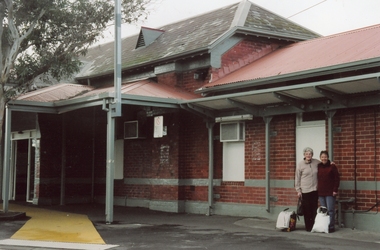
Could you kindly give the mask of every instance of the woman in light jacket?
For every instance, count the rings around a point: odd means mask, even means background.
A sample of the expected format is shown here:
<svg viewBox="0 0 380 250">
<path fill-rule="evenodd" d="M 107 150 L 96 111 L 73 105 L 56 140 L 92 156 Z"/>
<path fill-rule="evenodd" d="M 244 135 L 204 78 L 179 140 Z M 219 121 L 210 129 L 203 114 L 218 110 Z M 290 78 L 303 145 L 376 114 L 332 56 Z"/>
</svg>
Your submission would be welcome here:
<svg viewBox="0 0 380 250">
<path fill-rule="evenodd" d="M 304 217 L 305 227 L 306 231 L 310 232 L 313 228 L 317 210 L 318 206 L 318 193 L 317 189 L 318 181 L 318 164 L 321 162 L 318 160 L 313 158 L 313 151 L 310 147 L 306 147 L 303 151 L 304 159 L 297 164 L 295 176 L 295 188 L 297 192 L 298 197 L 302 198 L 302 204 L 304 213 Z"/>
</svg>

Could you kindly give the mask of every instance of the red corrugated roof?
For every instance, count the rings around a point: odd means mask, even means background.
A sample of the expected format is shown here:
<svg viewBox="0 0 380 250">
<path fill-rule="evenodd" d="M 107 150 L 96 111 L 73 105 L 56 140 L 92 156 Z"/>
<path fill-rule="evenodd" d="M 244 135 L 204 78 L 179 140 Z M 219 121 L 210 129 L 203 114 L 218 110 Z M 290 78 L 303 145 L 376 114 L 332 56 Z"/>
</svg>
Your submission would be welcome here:
<svg viewBox="0 0 380 250">
<path fill-rule="evenodd" d="M 151 80 L 147 79 L 146 80 L 142 80 L 130 83 L 124 84 L 121 87 L 121 94 L 127 94 L 143 96 L 151 97 L 166 98 L 179 99 L 183 100 L 187 100 L 194 99 L 200 96 L 187 92 L 175 87 L 157 83 Z M 96 89 L 81 96 L 87 96 L 96 95 L 102 93 L 110 92 L 114 92 L 114 86 L 109 86 L 111 87 L 107 87 Z"/>
<path fill-rule="evenodd" d="M 74 84 L 68 84 L 62 83 L 56 85 L 33 91 L 22 95 L 16 98 L 16 100 L 30 101 L 43 102 L 52 102 L 62 100 L 70 99 L 74 97 L 90 91 L 94 89 L 94 87 L 82 85 Z"/>
<path fill-rule="evenodd" d="M 63 83 L 37 90 L 20 96 L 15 100 L 43 102 L 52 102 L 90 96 L 94 96 L 103 93 L 109 93 L 114 92 L 114 86 L 95 89 L 95 87 L 76 84 L 66 84 Z M 168 86 L 163 84 L 159 84 L 150 80 L 142 80 L 131 83 L 123 84 L 121 88 L 121 93 L 124 94 L 136 95 L 148 97 L 167 98 L 186 100 L 197 98 L 198 96 L 194 94 L 183 91 L 177 88 Z"/>
<path fill-rule="evenodd" d="M 209 88 L 221 85 L 232 83 L 265 78 L 316 69 L 339 65 L 368 59 L 380 57 L 380 25 L 376 25 L 360 29 L 329 36 L 293 44 L 275 51 L 268 55 L 214 82 L 206 84 L 201 88 Z"/>
</svg>

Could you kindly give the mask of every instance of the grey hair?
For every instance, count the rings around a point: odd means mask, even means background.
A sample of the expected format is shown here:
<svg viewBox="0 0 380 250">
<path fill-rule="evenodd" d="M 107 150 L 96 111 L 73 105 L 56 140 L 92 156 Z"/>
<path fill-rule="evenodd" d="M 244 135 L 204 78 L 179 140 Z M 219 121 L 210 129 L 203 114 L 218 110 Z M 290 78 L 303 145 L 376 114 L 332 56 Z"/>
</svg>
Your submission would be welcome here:
<svg viewBox="0 0 380 250">
<path fill-rule="evenodd" d="M 303 153 L 305 154 L 306 152 L 310 152 L 313 156 L 313 149 L 309 147 L 305 147 L 307 148 L 304 148 Z"/>
</svg>

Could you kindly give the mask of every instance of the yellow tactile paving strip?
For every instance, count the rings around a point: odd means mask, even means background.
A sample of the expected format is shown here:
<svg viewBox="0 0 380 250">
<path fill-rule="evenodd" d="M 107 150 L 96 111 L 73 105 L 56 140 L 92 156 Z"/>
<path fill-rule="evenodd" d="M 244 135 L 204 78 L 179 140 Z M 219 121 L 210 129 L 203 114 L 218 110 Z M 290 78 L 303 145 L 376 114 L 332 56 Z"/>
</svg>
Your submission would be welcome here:
<svg viewBox="0 0 380 250">
<path fill-rule="evenodd" d="M 26 212 L 26 216 L 31 217 L 10 239 L 27 240 L 50 241 L 63 242 L 79 243 L 102 244 L 106 244 L 86 215 L 62 212 L 38 208 L 13 204 L 9 204 L 9 210 L 14 211 Z"/>
</svg>

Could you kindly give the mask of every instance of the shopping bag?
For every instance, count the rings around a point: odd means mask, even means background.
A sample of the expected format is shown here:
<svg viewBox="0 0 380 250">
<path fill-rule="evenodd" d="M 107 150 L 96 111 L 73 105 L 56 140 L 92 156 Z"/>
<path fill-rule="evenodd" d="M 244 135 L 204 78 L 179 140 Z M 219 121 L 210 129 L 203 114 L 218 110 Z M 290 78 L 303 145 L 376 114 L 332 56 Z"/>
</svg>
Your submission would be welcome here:
<svg viewBox="0 0 380 250">
<path fill-rule="evenodd" d="M 325 233 L 329 233 L 329 229 L 330 217 L 328 213 L 328 211 L 326 207 L 325 207 L 322 206 L 317 209 L 317 214 L 316 216 L 314 225 L 311 231 L 312 232 L 318 232 Z"/>
<path fill-rule="evenodd" d="M 293 211 L 287 211 L 288 209 L 287 207 L 285 210 L 280 212 L 277 219 L 276 226 L 277 229 L 280 229 L 287 232 L 294 231 L 296 228 L 296 222 L 297 216 L 295 212 Z"/>
</svg>

